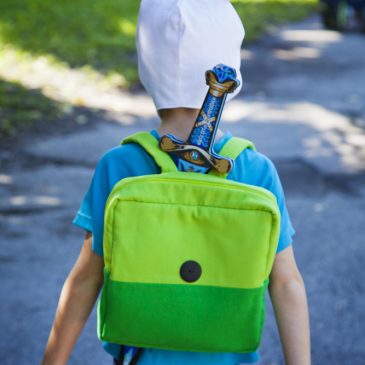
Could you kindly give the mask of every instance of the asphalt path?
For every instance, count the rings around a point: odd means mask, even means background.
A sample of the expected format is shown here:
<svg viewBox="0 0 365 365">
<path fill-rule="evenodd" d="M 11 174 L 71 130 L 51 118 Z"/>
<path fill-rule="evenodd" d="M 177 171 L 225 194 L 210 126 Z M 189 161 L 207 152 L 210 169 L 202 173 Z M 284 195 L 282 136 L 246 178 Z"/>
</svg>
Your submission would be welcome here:
<svg viewBox="0 0 365 365">
<path fill-rule="evenodd" d="M 293 246 L 307 289 L 311 319 L 313 364 L 365 365 L 365 313 L 364 309 L 365 215 L 365 37 L 358 34 L 343 34 L 323 30 L 316 16 L 303 22 L 284 27 L 242 51 L 243 93 L 226 107 L 222 127 L 254 141 L 258 149 L 269 156 L 277 166 L 285 189 L 288 206 L 296 232 Z M 104 151 L 118 143 L 121 138 L 137 130 L 155 128 L 158 123 L 149 100 L 143 93 L 128 96 L 138 104 L 131 112 L 114 116 L 114 122 L 101 121 L 87 131 L 30 140 L 15 151 L 0 151 L 0 194 L 0 273 L 1 277 L 0 306 L 0 362 L 4 365 L 39 363 L 48 335 L 63 282 L 81 247 L 83 232 L 70 224 L 92 176 L 93 168 Z M 96 319 L 94 311 L 71 357 L 70 364 L 109 364 L 110 360 L 101 347 L 96 335 Z M 268 300 L 268 311 L 261 354 L 264 365 L 284 364 L 271 307 Z"/>
</svg>

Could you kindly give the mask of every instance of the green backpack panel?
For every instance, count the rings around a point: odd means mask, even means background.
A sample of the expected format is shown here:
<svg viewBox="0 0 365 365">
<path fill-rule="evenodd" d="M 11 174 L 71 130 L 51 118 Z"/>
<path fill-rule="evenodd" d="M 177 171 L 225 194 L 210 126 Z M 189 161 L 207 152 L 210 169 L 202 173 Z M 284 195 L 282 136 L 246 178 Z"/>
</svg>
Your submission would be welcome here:
<svg viewBox="0 0 365 365">
<path fill-rule="evenodd" d="M 280 215 L 275 196 L 265 189 L 228 180 L 214 173 L 206 174 L 179 172 L 170 157 L 159 149 L 157 140 L 151 134 L 142 132 L 128 138 L 122 143 L 138 143 L 152 156 L 161 168 L 163 173 L 123 179 L 115 185 L 107 201 L 105 213 L 104 242 L 105 279 L 98 312 L 98 333 L 101 340 L 130 346 L 187 351 L 218 352 L 250 352 L 256 350 L 259 344 L 265 315 L 265 293 L 278 242 L 280 222 Z M 254 148 L 248 141 L 232 138 L 223 147 L 221 154 L 234 159 L 246 148 Z"/>
</svg>

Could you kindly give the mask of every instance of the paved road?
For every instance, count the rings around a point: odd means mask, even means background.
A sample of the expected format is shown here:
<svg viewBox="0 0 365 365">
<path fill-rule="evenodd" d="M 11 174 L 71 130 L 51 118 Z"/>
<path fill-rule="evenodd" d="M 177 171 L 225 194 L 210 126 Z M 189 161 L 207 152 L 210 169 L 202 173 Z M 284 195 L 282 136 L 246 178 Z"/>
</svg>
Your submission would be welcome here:
<svg viewBox="0 0 365 365">
<path fill-rule="evenodd" d="M 313 364 L 364 365 L 365 361 L 364 311 L 363 298 L 365 290 L 363 268 L 365 257 L 364 243 L 365 229 L 365 97 L 365 37 L 358 35 L 323 31 L 317 19 L 313 18 L 304 22 L 283 28 L 243 51 L 244 93 L 226 108 L 223 126 L 238 135 L 254 140 L 259 150 L 269 155 L 277 165 L 286 191 L 287 202 L 297 233 L 295 240 L 296 255 L 307 286 L 311 317 L 313 352 Z M 0 179 L 1 279 L 0 321 L 3 329 L 0 335 L 0 358 L 3 365 L 39 363 L 49 330 L 62 284 L 79 251 L 83 234 L 70 223 L 92 175 L 92 169 L 103 151 L 119 142 L 122 137 L 138 129 L 149 129 L 157 125 L 150 101 L 143 93 L 135 97 L 140 108 L 133 107 L 129 114 L 115 115 L 115 123 L 100 122 L 98 126 L 87 132 L 31 141 L 20 148 L 16 156 L 2 152 Z M 97 341 L 94 312 L 71 358 L 70 364 L 106 364 L 110 362 Z M 270 306 L 265 330 L 261 364 L 270 365 L 283 363 L 272 313 Z"/>
</svg>

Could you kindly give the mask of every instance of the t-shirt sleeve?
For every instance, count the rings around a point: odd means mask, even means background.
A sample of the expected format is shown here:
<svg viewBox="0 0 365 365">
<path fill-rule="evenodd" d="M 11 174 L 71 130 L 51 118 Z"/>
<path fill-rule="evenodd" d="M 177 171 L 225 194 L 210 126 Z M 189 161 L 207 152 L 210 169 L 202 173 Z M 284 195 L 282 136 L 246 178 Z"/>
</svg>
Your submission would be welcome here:
<svg viewBox="0 0 365 365">
<path fill-rule="evenodd" d="M 288 211 L 286 204 L 284 191 L 277 171 L 273 163 L 267 158 L 266 163 L 267 173 L 266 171 L 263 187 L 271 191 L 276 197 L 280 212 L 281 216 L 280 231 L 280 235 L 277 249 L 277 253 L 283 250 L 292 244 L 292 238 L 295 233 Z"/>
<path fill-rule="evenodd" d="M 98 255 L 103 256 L 103 241 L 104 219 L 104 211 L 106 202 L 111 190 L 111 178 L 106 157 L 104 156 L 98 163 L 94 172 L 94 174 L 88 189 L 80 205 L 80 207 L 73 221 L 73 224 L 86 230 L 92 232 L 93 239 L 92 246 L 93 251 Z"/>
</svg>

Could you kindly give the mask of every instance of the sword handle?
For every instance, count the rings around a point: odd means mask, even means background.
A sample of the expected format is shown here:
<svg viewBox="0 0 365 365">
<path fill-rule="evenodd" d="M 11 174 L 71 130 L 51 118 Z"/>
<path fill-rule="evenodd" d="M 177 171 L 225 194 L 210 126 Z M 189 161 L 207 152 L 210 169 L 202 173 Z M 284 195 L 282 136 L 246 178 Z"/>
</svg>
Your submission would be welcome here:
<svg viewBox="0 0 365 365">
<path fill-rule="evenodd" d="M 189 136 L 187 143 L 195 145 L 205 149 L 210 153 L 213 147 L 215 136 L 217 132 L 221 116 L 226 99 L 228 93 L 232 93 L 238 87 L 240 83 L 237 78 L 236 72 L 233 68 L 220 64 L 205 72 L 206 83 L 209 87 L 208 91 L 193 128 Z"/>
<path fill-rule="evenodd" d="M 233 167 L 233 160 L 220 156 L 215 153 L 213 149 L 214 142 L 220 121 L 221 115 L 225 102 L 228 93 L 232 93 L 238 87 L 240 83 L 236 76 L 236 72 L 233 68 L 220 64 L 205 73 L 206 82 L 209 87 L 207 94 L 191 132 L 186 142 L 179 140 L 171 134 L 164 135 L 160 141 L 160 148 L 165 151 L 176 155 L 178 159 L 179 168 L 185 171 L 190 171 L 205 172 L 214 167 L 219 173 L 228 173 Z"/>
</svg>

